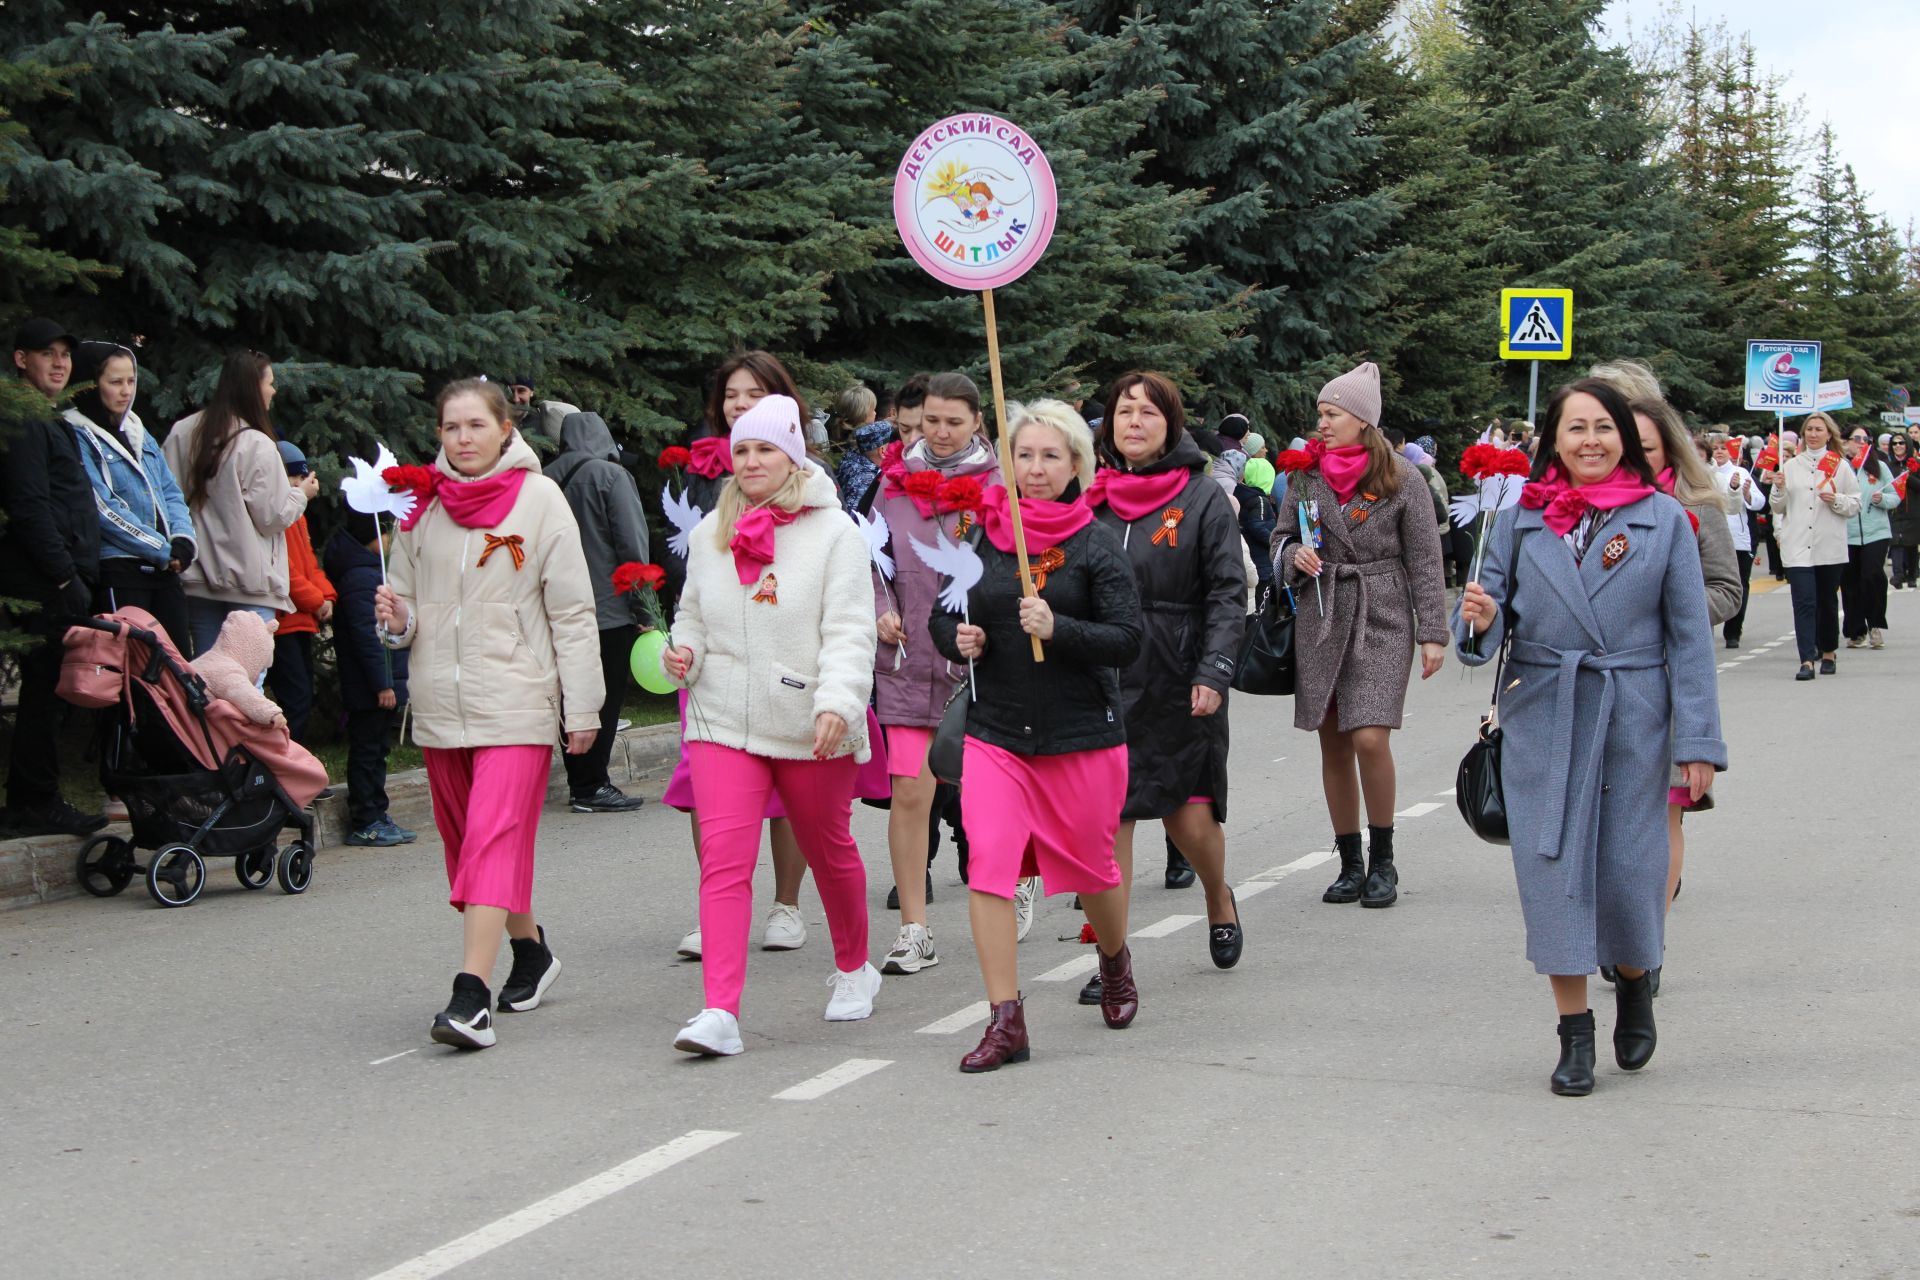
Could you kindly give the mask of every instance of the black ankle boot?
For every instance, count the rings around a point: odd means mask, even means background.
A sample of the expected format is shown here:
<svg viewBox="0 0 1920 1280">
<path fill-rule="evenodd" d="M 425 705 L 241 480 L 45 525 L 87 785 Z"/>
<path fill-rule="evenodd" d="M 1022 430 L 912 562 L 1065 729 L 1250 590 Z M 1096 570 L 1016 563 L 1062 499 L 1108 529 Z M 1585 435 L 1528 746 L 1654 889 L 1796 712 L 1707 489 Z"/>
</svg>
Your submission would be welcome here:
<svg viewBox="0 0 1920 1280">
<path fill-rule="evenodd" d="M 1558 1033 L 1561 1044 L 1560 1059 L 1552 1075 L 1550 1085 L 1552 1093 L 1563 1096 L 1586 1096 L 1592 1092 L 1594 1084 L 1595 1048 L 1595 1026 L 1592 1010 L 1576 1015 L 1562 1015 L 1559 1020 Z"/>
<path fill-rule="evenodd" d="M 1653 990 L 1651 973 L 1643 973 L 1639 978 L 1629 978 L 1622 974 L 1615 986 L 1616 1002 L 1616 1025 L 1613 1035 L 1616 1063 L 1622 1070 L 1635 1071 L 1644 1067 L 1654 1054 L 1657 1038 L 1653 1008 Z"/>
<path fill-rule="evenodd" d="M 1361 900 L 1362 907 L 1383 908 L 1392 906 L 1397 899 L 1397 871 L 1394 865 L 1393 828 L 1368 826 L 1369 859 L 1370 863 Z"/>
<path fill-rule="evenodd" d="M 1352 903 L 1360 900 L 1366 878 L 1360 833 L 1336 834 L 1335 847 L 1340 859 L 1341 867 L 1339 876 L 1323 893 L 1323 902 L 1338 904 Z"/>
</svg>

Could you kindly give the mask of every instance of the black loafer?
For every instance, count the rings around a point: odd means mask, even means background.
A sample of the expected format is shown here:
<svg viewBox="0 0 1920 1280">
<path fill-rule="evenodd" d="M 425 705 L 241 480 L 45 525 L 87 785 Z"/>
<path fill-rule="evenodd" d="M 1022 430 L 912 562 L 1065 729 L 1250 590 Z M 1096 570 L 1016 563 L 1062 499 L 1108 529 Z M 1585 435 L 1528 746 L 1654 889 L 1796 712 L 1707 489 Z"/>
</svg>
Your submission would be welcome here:
<svg viewBox="0 0 1920 1280">
<path fill-rule="evenodd" d="M 1080 991 L 1078 997 L 1078 1003 L 1082 1005 L 1092 1005 L 1096 1006 L 1102 1004 L 1103 986 L 1100 972 L 1097 968 Z"/>
<path fill-rule="evenodd" d="M 1244 934 L 1238 916 L 1237 899 L 1233 902 L 1235 919 L 1232 923 L 1209 925 L 1209 950 L 1212 961 L 1217 968 L 1224 970 L 1233 968 L 1239 961 L 1243 952 Z"/>
<path fill-rule="evenodd" d="M 1814 665 L 1810 663 L 1802 663 L 1795 677 L 1796 681 L 1813 681 L 1816 677 L 1816 671 Z"/>
<path fill-rule="evenodd" d="M 1837 674 L 1837 668 L 1835 659 L 1823 659 L 1820 663 L 1819 674 L 1824 675 L 1832 675 Z"/>
</svg>

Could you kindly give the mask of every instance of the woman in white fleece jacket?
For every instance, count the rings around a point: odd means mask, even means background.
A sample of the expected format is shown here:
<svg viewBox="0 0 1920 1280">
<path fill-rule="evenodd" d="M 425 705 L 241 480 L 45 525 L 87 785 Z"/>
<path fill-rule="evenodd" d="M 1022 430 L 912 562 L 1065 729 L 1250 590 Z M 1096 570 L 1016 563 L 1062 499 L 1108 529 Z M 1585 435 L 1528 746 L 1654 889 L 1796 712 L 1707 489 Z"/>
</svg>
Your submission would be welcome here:
<svg viewBox="0 0 1920 1280">
<path fill-rule="evenodd" d="M 752 879 L 767 796 L 777 791 L 819 888 L 834 944 L 836 966 L 826 1020 L 858 1020 L 869 1016 L 882 978 L 869 962 L 865 871 L 849 827 L 856 768 L 870 757 L 866 715 L 876 642 L 865 540 L 842 509 L 830 477 L 807 459 L 797 403 L 788 395 L 766 395 L 735 422 L 730 437 L 734 474 L 690 540 L 687 580 L 663 665 L 690 690 L 684 736 L 701 830 L 700 913 L 706 1007 L 685 1025 L 674 1047 L 692 1053 L 727 1056 L 742 1051 L 738 1020 L 752 914 Z"/>
</svg>

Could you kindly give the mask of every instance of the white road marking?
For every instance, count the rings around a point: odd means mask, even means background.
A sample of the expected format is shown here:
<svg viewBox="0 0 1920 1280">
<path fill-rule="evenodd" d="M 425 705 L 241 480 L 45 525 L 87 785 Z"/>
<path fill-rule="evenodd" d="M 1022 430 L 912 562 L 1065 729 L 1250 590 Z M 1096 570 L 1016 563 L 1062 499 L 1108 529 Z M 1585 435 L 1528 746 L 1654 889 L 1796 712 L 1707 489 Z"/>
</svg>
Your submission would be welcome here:
<svg viewBox="0 0 1920 1280">
<path fill-rule="evenodd" d="M 1451 798 L 1456 796 L 1457 788 L 1449 788 L 1445 790 L 1434 794 L 1439 796 Z"/>
<path fill-rule="evenodd" d="M 781 1100 L 801 1102 L 815 1100 L 845 1085 L 892 1065 L 892 1060 L 869 1060 L 856 1057 L 772 1096 L 773 1100 Z"/>
<path fill-rule="evenodd" d="M 1444 807 L 1440 804 L 1435 802 L 1423 802 L 1414 805 L 1405 810 L 1395 814 L 1395 818 L 1409 819 L 1418 818 L 1439 810 Z"/>
<path fill-rule="evenodd" d="M 368 1066 L 378 1066 L 405 1056 L 418 1052 L 418 1048 L 404 1051 L 370 1062 Z"/>
<path fill-rule="evenodd" d="M 1093 954 L 1083 954 L 1038 976 L 1034 981 L 1041 982 L 1065 982 L 1074 980 L 1093 971 L 1097 966 L 1097 956 Z"/>
<path fill-rule="evenodd" d="M 1134 939 L 1165 937 L 1181 929 L 1206 920 L 1206 915 L 1196 915 L 1174 914 L 1133 931 L 1130 936 Z"/>
<path fill-rule="evenodd" d="M 942 1035 L 955 1033 L 984 1020 L 990 1015 L 990 1004 L 985 1001 L 979 1001 L 966 1007 L 955 1013 L 918 1029 L 918 1034 Z"/>
<path fill-rule="evenodd" d="M 1272 759 L 1271 763 L 1278 763 L 1283 762 L 1288 758 L 1283 756 Z"/>
<path fill-rule="evenodd" d="M 625 1162 L 375 1276 L 372 1280 L 430 1280 L 692 1157 L 740 1135 L 734 1132 L 694 1130 Z"/>
<path fill-rule="evenodd" d="M 1251 880 L 1240 884 L 1234 887 L 1234 892 L 1237 900 L 1242 900 L 1257 896 L 1261 893 L 1276 887 L 1277 882 L 1272 880 Z"/>
<path fill-rule="evenodd" d="M 1734 664 L 1730 662 L 1719 664 L 1716 669 L 1718 671 L 1724 671 L 1732 669 Z"/>
</svg>

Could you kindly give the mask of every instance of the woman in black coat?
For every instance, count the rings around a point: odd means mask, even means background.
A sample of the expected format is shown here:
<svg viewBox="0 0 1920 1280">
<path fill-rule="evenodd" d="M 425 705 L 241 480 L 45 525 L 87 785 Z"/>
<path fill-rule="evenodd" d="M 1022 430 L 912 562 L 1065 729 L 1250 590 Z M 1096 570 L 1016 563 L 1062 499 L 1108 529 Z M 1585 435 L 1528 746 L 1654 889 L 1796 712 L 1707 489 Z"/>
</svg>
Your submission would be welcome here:
<svg viewBox="0 0 1920 1280">
<path fill-rule="evenodd" d="M 1115 851 L 1125 886 L 1131 882 L 1135 822 L 1158 818 L 1199 875 L 1206 891 L 1210 955 L 1218 968 L 1232 968 L 1240 958 L 1244 937 L 1225 869 L 1228 732 L 1226 700 L 1245 626 L 1247 591 L 1239 526 L 1228 496 L 1205 475 L 1206 458 L 1185 431 L 1181 396 L 1173 383 L 1162 374 L 1134 372 L 1121 376 L 1104 399 L 1111 409 L 1098 441 L 1112 468 L 1101 471 L 1087 494 L 1098 520 L 1118 536 L 1135 573 L 1146 633 L 1140 655 L 1120 676 L 1129 751 L 1129 784 Z M 1097 1001 L 1098 974 L 1080 995 L 1086 1003 Z"/>
<path fill-rule="evenodd" d="M 967 622 L 936 604 L 929 629 L 934 643 L 952 662 L 971 661 L 978 697 L 969 703 L 960 796 L 970 847 L 970 917 L 992 1015 L 983 1041 L 960 1064 L 964 1072 L 990 1071 L 1029 1053 L 1017 972 L 1016 884 L 1039 875 L 1050 893 L 1077 892 L 1098 936 L 1104 1020 L 1116 1030 L 1131 1025 L 1138 1003 L 1128 947 L 1125 893 L 1113 851 L 1129 774 L 1117 668 L 1135 660 L 1143 631 L 1133 574 L 1114 535 L 1094 522 L 1080 489 L 1093 475 L 1092 434 L 1068 405 L 1042 400 L 1016 413 L 1010 428 L 1011 481 L 1016 484 L 1037 594 L 1023 600 L 1007 493 L 1000 485 L 986 491 L 975 545 L 984 571 L 968 597 Z M 1034 660 L 1033 638 L 1044 642 L 1045 665 Z"/>
</svg>

